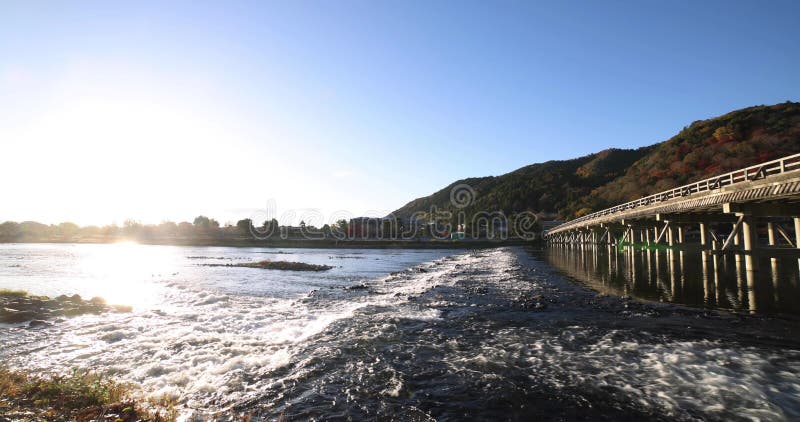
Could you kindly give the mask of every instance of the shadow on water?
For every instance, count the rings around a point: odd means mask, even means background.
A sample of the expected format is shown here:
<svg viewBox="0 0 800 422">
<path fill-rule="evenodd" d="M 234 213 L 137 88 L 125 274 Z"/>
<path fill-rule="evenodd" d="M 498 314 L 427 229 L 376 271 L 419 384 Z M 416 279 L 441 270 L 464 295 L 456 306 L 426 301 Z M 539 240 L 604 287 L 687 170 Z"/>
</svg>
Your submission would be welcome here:
<svg viewBox="0 0 800 422">
<path fill-rule="evenodd" d="M 553 247 L 544 251 L 543 256 L 550 264 L 571 277 L 602 293 L 626 296 L 652 301 L 672 303 L 707 308 L 771 314 L 800 314 L 800 263 L 797 258 L 748 257 L 739 253 L 724 254 L 699 251 L 684 251 L 665 248 L 657 249 L 646 249 L 629 246 L 618 248 L 601 246 L 597 247 Z"/>
</svg>

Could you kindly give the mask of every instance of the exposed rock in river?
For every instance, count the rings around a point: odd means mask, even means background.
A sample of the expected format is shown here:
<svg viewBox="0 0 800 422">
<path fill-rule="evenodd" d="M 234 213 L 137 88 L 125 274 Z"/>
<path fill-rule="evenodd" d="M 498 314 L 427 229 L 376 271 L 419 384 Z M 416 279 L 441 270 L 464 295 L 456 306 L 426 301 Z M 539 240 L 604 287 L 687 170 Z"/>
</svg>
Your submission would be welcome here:
<svg viewBox="0 0 800 422">
<path fill-rule="evenodd" d="M 96 297 L 86 301 L 76 294 L 71 296 L 62 295 L 55 298 L 51 298 L 44 296 L 29 296 L 25 292 L 15 291 L 0 291 L 0 323 L 20 323 L 29 321 L 29 327 L 45 326 L 50 324 L 47 320 L 58 317 L 75 316 L 90 313 L 97 314 L 110 311 L 125 312 L 131 311 L 131 307 L 116 305 L 107 305 L 104 299 Z"/>
<path fill-rule="evenodd" d="M 263 261 L 248 263 L 226 264 L 204 264 L 204 266 L 208 266 L 241 267 L 254 268 L 295 271 L 324 271 L 332 269 L 332 266 L 311 264 L 299 262 L 277 261 L 264 260 Z"/>
</svg>

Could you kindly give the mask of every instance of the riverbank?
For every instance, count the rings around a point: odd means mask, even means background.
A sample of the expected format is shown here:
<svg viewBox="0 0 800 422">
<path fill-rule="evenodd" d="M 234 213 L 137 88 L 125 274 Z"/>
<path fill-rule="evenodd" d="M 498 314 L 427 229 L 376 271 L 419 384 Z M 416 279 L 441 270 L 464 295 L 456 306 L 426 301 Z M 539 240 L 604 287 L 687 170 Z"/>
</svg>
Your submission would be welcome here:
<svg viewBox="0 0 800 422">
<path fill-rule="evenodd" d="M 32 374 L 22 371 L 0 367 L 0 420 L 29 421 L 39 420 L 84 422 L 95 421 L 133 422 L 138 421 L 163 422 L 176 421 L 177 413 L 169 403 L 150 402 L 136 398 L 132 387 L 97 373 L 81 370 L 75 370 L 67 374 Z"/>
</svg>

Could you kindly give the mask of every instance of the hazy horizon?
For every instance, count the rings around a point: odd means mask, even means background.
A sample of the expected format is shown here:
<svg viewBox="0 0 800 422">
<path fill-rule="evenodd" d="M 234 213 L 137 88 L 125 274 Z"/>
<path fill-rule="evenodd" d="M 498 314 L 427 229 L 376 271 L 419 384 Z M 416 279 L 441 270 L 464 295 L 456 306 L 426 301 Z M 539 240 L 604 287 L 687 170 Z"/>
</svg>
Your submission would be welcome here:
<svg viewBox="0 0 800 422">
<path fill-rule="evenodd" d="M 288 210 L 318 209 L 328 223 L 339 209 L 355 215 L 383 215 L 462 178 L 502 174 L 531 163 L 572 158 L 608 148 L 636 148 L 666 140 L 688 124 L 747 106 L 800 100 L 798 33 L 793 27 L 800 8 L 795 2 L 772 2 L 768 6 L 747 2 L 640 4 L 421 3 L 322 2 L 201 4 L 144 2 L 135 4 L 6 2 L 0 5 L 0 130 L 4 158 L 0 176 L 5 181 L 0 220 L 103 225 L 133 219 L 152 224 L 163 220 L 190 221 L 200 213 L 224 222 L 250 217 L 273 199 L 277 218 Z"/>
</svg>

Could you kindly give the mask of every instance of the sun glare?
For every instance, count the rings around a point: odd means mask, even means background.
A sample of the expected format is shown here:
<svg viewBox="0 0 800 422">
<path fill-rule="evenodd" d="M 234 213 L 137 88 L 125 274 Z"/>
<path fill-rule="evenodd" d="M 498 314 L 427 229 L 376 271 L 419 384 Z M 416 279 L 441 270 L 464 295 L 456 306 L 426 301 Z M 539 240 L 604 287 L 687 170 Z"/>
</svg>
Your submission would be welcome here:
<svg viewBox="0 0 800 422">
<path fill-rule="evenodd" d="M 88 284 L 84 288 L 93 295 L 102 297 L 111 304 L 129 305 L 135 307 L 141 307 L 155 304 L 159 299 L 159 292 L 164 288 L 155 283 L 158 278 L 176 272 L 175 257 L 169 248 L 140 245 L 133 242 L 122 242 L 109 245 L 93 245 L 86 251 L 81 260 L 80 268 Z"/>
<path fill-rule="evenodd" d="M 234 169 L 227 169 L 216 152 L 220 141 L 231 143 L 229 131 L 221 131 L 215 120 L 190 105 L 165 98 L 150 98 L 130 93 L 114 101 L 100 95 L 63 99 L 36 120 L 7 133 L 10 129 L 0 128 L 0 137 L 10 140 L 6 151 L 9 156 L 37 156 L 38 164 L 48 172 L 30 172 L 22 161 L 9 162 L 0 174 L 27 174 L 26 185 L 10 185 L 8 195 L 13 198 L 25 198 L 26 215 L 18 217 L 57 222 L 71 220 L 79 224 L 106 224 L 116 221 L 119 225 L 126 217 L 154 222 L 196 210 L 208 191 L 224 191 L 214 178 L 201 184 L 192 183 L 198 169 L 215 167 L 226 174 L 233 174 Z M 47 192 L 47 195 L 30 195 L 32 191 Z M 176 191 L 183 200 L 176 201 Z M 39 154 L 46 149 L 48 154 Z"/>
</svg>

